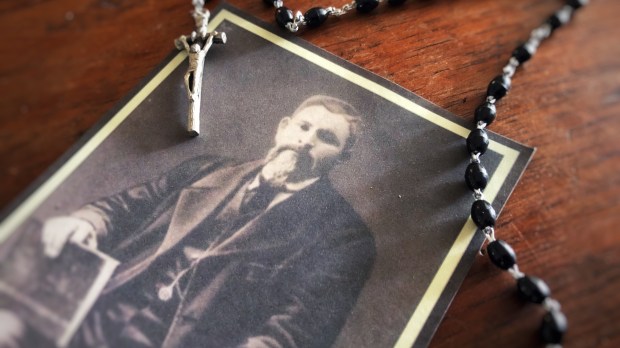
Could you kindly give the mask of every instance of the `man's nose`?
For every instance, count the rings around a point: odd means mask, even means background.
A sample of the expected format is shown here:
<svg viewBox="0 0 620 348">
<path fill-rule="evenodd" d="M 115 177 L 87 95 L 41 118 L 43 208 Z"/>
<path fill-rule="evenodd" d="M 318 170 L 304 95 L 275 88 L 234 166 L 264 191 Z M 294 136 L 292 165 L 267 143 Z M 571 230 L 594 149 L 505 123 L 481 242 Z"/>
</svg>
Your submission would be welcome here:
<svg viewBox="0 0 620 348">
<path fill-rule="evenodd" d="M 314 133 L 312 132 L 307 132 L 300 136 L 298 140 L 298 144 L 302 147 L 307 150 L 312 148 L 315 144 L 316 137 Z"/>
</svg>

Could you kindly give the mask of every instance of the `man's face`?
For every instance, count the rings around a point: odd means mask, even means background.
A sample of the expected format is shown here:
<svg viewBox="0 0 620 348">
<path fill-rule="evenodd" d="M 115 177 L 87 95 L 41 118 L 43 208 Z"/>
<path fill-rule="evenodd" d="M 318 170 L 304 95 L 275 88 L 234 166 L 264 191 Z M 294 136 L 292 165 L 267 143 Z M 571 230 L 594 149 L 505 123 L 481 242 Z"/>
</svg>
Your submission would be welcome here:
<svg viewBox="0 0 620 348">
<path fill-rule="evenodd" d="M 275 139 L 275 149 L 279 152 L 286 150 L 293 150 L 299 154 L 298 170 L 306 172 L 304 176 L 311 177 L 321 175 L 330 169 L 341 158 L 346 143 L 350 136 L 350 126 L 344 115 L 333 113 L 318 104 L 302 109 L 292 117 L 285 117 L 280 123 Z"/>
</svg>

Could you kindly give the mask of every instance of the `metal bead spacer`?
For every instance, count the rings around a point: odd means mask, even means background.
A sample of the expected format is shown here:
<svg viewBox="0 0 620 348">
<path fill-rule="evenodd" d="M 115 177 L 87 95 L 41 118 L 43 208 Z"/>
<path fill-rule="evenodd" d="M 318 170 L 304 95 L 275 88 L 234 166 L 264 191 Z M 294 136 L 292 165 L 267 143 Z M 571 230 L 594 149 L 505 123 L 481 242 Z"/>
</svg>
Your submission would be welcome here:
<svg viewBox="0 0 620 348">
<path fill-rule="evenodd" d="M 557 311 L 561 310 L 561 306 L 559 302 L 556 300 L 550 297 L 547 297 L 543 302 L 542 304 L 546 311 L 559 310 Z"/>
<path fill-rule="evenodd" d="M 486 100 L 488 103 L 495 104 L 496 100 L 493 96 L 487 96 Z"/>
<path fill-rule="evenodd" d="M 562 348 L 562 345 L 560 344 L 549 344 L 545 345 L 545 348 Z"/>
<path fill-rule="evenodd" d="M 482 121 L 478 121 L 476 125 L 476 128 L 479 129 L 484 129 L 487 125 L 486 123 Z"/>
<path fill-rule="evenodd" d="M 343 15 L 356 7 L 356 2 L 355 0 L 351 2 L 342 6 L 341 8 L 337 8 L 332 6 L 326 8 L 328 15 L 332 15 L 337 17 Z"/>
<path fill-rule="evenodd" d="M 326 10 L 328 14 L 329 15 L 338 17 L 344 14 L 345 12 L 342 11 L 342 9 L 336 8 L 332 6 L 331 7 L 327 7 Z"/>
<path fill-rule="evenodd" d="M 543 40 L 549 37 L 551 33 L 551 26 L 549 23 L 545 23 L 540 26 L 532 31 L 531 34 L 531 38 L 533 38 L 539 40 Z"/>
<path fill-rule="evenodd" d="M 515 57 L 511 57 L 508 62 L 508 63 L 503 69 L 503 75 L 508 77 L 511 78 L 515 73 L 517 68 L 520 64 L 519 60 Z M 493 104 L 496 101 L 494 100 Z"/>
<path fill-rule="evenodd" d="M 507 64 L 503 69 L 503 75 L 510 77 L 511 77 L 515 74 L 516 68 L 516 67 L 510 64 Z"/>
<path fill-rule="evenodd" d="M 299 26 L 294 22 L 290 22 L 286 24 L 286 28 L 291 32 L 294 33 L 298 31 L 299 30 Z"/>
<path fill-rule="evenodd" d="M 304 17 L 301 11 L 297 11 L 294 18 L 294 21 L 298 23 L 305 23 L 304 18 Z"/>
<path fill-rule="evenodd" d="M 356 7 L 356 0 L 344 5 L 340 8 L 331 7 L 327 7 L 326 10 L 327 10 L 329 15 L 338 16 L 339 16 L 343 15 Z"/>
<path fill-rule="evenodd" d="M 513 57 L 512 56 L 509 60 L 508 64 L 515 67 L 515 68 L 519 66 L 520 64 L 519 60 L 517 58 Z"/>
<path fill-rule="evenodd" d="M 531 32 L 529 40 L 535 40 L 539 42 L 547 38 L 549 36 L 548 35 L 545 30 L 541 27 L 535 29 Z"/>
<path fill-rule="evenodd" d="M 538 47 L 540 46 L 541 40 L 536 38 L 530 38 L 525 44 L 526 47 L 532 55 L 536 53 Z"/>
<path fill-rule="evenodd" d="M 475 153 L 471 153 L 470 163 L 480 163 L 480 158 L 479 160 L 480 154 L 481 153 L 477 152 Z"/>
<path fill-rule="evenodd" d="M 306 25 L 306 23 L 303 14 L 299 11 L 297 11 L 293 17 L 291 22 L 287 22 L 285 25 L 286 29 L 293 33 L 296 33 L 302 25 Z"/>
<path fill-rule="evenodd" d="M 483 192 L 479 189 L 475 189 L 477 190 L 474 190 L 473 196 L 475 200 L 484 200 L 484 196 Z M 491 226 L 486 226 L 489 227 Z"/>
<path fill-rule="evenodd" d="M 515 280 L 517 280 L 524 277 L 525 275 L 524 273 L 520 271 L 517 264 L 514 265 L 514 266 L 508 269 L 508 272 L 512 275 Z"/>
<path fill-rule="evenodd" d="M 556 12 L 557 19 L 558 18 L 562 24 L 565 24 L 569 22 L 573 12 L 573 8 L 570 5 L 566 5 Z"/>
<path fill-rule="evenodd" d="M 284 2 L 281 0 L 274 0 L 273 3 L 273 4 L 276 9 L 284 6 Z"/>
<path fill-rule="evenodd" d="M 495 235 L 494 227 L 488 226 L 481 231 L 485 234 L 485 236 L 489 243 L 490 243 L 496 240 Z"/>
<path fill-rule="evenodd" d="M 353 1 L 347 4 L 343 5 L 342 10 L 345 13 L 355 8 L 357 4 L 355 0 L 353 0 Z"/>
</svg>

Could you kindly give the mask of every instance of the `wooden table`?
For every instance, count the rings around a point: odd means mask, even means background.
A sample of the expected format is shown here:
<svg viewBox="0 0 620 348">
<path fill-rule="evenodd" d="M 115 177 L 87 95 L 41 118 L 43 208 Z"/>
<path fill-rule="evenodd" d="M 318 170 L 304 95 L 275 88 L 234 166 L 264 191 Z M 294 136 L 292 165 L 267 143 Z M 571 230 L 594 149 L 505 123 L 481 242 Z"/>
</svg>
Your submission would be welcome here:
<svg viewBox="0 0 620 348">
<path fill-rule="evenodd" d="M 560 28 L 513 79 L 513 88 L 498 108 L 498 120 L 490 129 L 539 149 L 499 220 L 498 236 L 512 244 L 518 253 L 521 269 L 546 279 L 570 320 L 570 330 L 565 342 L 568 347 L 620 347 L 620 331 L 620 110 L 620 2 L 613 0 L 594 0 L 566 27 Z M 3 34 L 0 56 L 0 207 L 5 207 L 153 69 L 172 49 L 172 39 L 192 28 L 189 0 L 57 0 L 39 1 L 5 0 L 0 3 L 0 30 Z M 415 0 L 395 9 L 385 5 L 368 15 L 353 14 L 330 20 L 319 30 L 304 32 L 301 37 L 333 53 L 397 83 L 465 119 L 471 120 L 475 107 L 481 102 L 488 82 L 500 71 L 515 46 L 562 3 L 556 0 L 488 1 Z M 521 347 L 538 345 L 537 330 L 542 313 L 539 307 L 524 304 L 516 298 L 513 279 L 479 256 L 432 342 L 432 347 L 479 346 Z M 234 0 L 233 4 L 266 21 L 273 21 L 273 10 L 264 6 L 261 0 Z M 286 2 L 292 8 L 305 10 L 320 3 L 306 0 Z"/>
</svg>

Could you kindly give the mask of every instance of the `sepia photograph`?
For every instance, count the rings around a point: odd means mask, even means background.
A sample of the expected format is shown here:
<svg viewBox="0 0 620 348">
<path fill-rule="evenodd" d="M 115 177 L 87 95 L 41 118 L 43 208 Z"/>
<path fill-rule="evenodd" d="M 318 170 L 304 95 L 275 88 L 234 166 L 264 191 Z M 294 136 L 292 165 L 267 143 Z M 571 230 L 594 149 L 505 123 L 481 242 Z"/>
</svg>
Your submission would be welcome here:
<svg viewBox="0 0 620 348">
<path fill-rule="evenodd" d="M 426 346 L 484 239 L 470 219 L 471 194 L 462 180 L 470 156 L 462 148 L 468 133 L 463 121 L 392 83 L 291 36 L 278 34 L 226 5 L 211 14 L 210 29 L 226 34 L 226 44 L 213 45 L 205 56 L 201 92 L 197 138 L 187 135 L 193 73 L 192 52 L 176 51 L 124 101 L 94 128 L 2 222 L 0 252 L 0 347 L 355 347 Z M 485 160 L 490 179 L 485 195 L 500 212 L 534 150 L 491 133 L 491 144 Z"/>
</svg>

